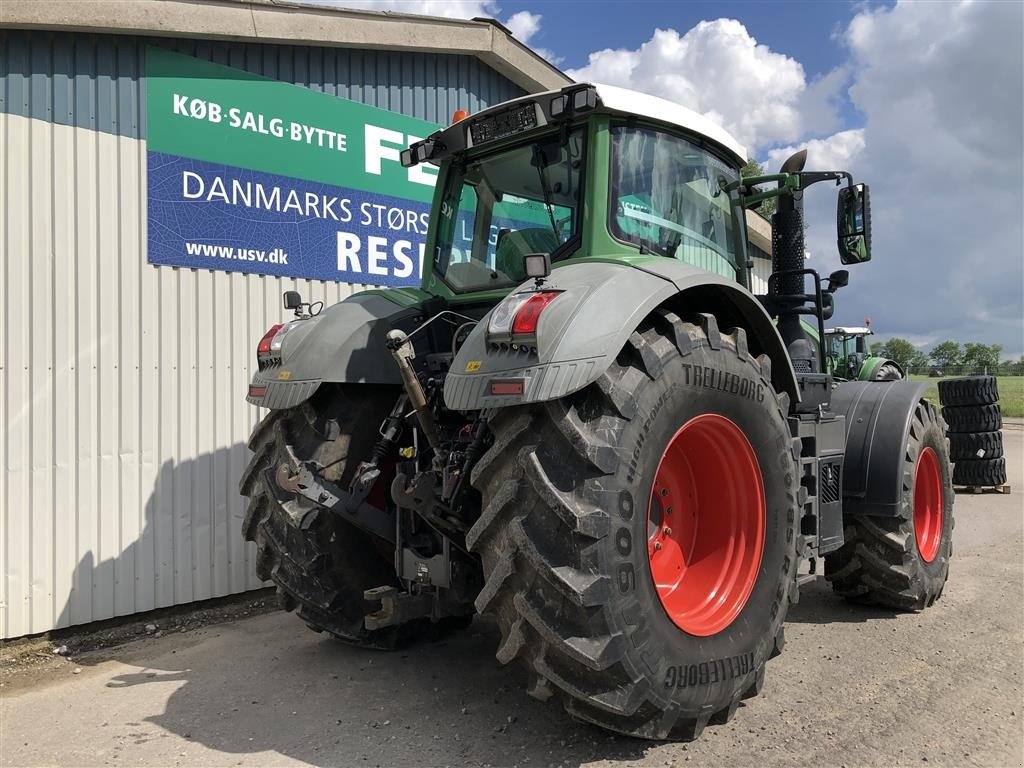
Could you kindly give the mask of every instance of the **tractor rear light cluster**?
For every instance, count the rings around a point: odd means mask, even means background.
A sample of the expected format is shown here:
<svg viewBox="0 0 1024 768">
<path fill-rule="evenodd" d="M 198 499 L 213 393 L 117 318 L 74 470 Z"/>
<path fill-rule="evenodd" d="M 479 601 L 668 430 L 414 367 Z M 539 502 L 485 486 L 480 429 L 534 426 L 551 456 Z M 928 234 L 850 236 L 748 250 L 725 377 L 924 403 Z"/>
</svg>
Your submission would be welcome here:
<svg viewBox="0 0 1024 768">
<path fill-rule="evenodd" d="M 272 360 L 280 358 L 284 338 L 294 323 L 288 323 L 282 324 L 278 323 L 271 326 L 261 339 L 257 347 L 257 360 L 261 368 Z"/>
<path fill-rule="evenodd" d="M 535 335 L 539 319 L 542 312 L 548 305 L 558 297 L 559 292 L 549 291 L 534 294 L 523 304 L 516 314 L 512 326 L 512 337 L 523 335 Z"/>
<path fill-rule="evenodd" d="M 257 348 L 257 358 L 269 358 L 270 356 L 272 343 L 275 336 L 282 327 L 282 324 L 278 323 L 271 326 L 269 330 L 265 333 L 259 342 Z"/>
<path fill-rule="evenodd" d="M 512 294 L 507 297 L 494 309 L 488 322 L 487 335 L 488 341 L 495 343 L 519 341 L 536 335 L 538 323 L 542 313 L 562 292 L 555 290 L 542 290 Z"/>
</svg>

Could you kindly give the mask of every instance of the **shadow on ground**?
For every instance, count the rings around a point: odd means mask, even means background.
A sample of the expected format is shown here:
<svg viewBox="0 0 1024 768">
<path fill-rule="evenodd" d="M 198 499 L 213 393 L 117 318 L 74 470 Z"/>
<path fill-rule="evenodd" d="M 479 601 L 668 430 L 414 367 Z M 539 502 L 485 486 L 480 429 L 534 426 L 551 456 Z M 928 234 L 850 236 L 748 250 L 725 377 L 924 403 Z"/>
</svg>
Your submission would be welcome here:
<svg viewBox="0 0 1024 768">
<path fill-rule="evenodd" d="M 204 636 L 186 639 L 179 648 L 148 653 L 143 645 L 122 659 L 146 670 L 119 676 L 106 684 L 111 688 L 184 681 L 168 698 L 163 713 L 148 721 L 186 739 L 226 754 L 271 753 L 317 765 L 578 765 L 599 760 L 640 760 L 654 744 L 616 736 L 571 720 L 557 703 L 536 702 L 525 694 L 526 676 L 517 666 L 500 667 L 492 657 L 499 636 L 493 623 L 478 616 L 471 628 L 438 641 L 391 653 L 358 649 L 308 631 L 292 616 L 280 612 L 202 630 Z M 823 581 L 804 586 L 801 602 L 790 610 L 791 624 L 864 622 L 894 615 L 889 612 L 852 605 L 838 598 Z"/>
<path fill-rule="evenodd" d="M 147 721 L 208 748 L 233 755 L 268 752 L 317 765 L 578 765 L 596 760 L 641 758 L 652 744 L 619 736 L 572 721 L 556 702 L 542 703 L 525 695 L 526 677 L 517 667 L 500 667 L 492 656 L 499 639 L 494 625 L 478 617 L 470 629 L 441 640 L 396 652 L 369 651 L 351 647 L 309 631 L 290 615 L 277 613 L 205 630 L 207 637 L 197 644 L 150 658 L 123 659 L 145 671 L 121 675 L 106 684 L 113 688 L 184 681 L 168 698 L 163 713 Z"/>
<path fill-rule="evenodd" d="M 787 624 L 808 624 L 861 623 L 882 619 L 892 619 L 900 613 L 889 609 L 857 604 L 838 596 L 822 576 L 813 582 L 800 587 L 800 602 L 790 607 L 786 620 Z"/>
</svg>

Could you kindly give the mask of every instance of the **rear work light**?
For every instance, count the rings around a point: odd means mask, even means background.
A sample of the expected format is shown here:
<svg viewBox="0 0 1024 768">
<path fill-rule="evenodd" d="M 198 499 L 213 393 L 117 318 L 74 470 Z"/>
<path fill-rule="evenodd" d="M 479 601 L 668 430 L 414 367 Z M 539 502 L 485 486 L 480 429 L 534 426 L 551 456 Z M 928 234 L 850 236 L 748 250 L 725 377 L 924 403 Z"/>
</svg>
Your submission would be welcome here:
<svg viewBox="0 0 1024 768">
<path fill-rule="evenodd" d="M 488 322 L 487 336 L 489 341 L 498 343 L 503 342 L 519 341 L 523 337 L 531 337 L 536 335 L 537 327 L 541 314 L 562 292 L 554 290 L 546 291 L 526 292 L 514 294 L 507 297 L 494 309 Z"/>
</svg>

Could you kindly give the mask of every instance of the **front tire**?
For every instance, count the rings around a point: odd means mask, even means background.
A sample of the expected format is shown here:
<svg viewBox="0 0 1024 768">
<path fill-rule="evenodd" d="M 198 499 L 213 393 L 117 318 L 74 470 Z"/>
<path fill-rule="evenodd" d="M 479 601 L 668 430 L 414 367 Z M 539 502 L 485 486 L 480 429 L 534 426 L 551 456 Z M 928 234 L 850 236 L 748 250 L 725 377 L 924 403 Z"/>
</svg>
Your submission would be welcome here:
<svg viewBox="0 0 1024 768">
<path fill-rule="evenodd" d="M 872 377 L 872 381 L 893 381 L 904 379 L 903 373 L 898 366 L 890 362 L 886 362 L 879 366 Z"/>
<path fill-rule="evenodd" d="M 826 556 L 826 576 L 837 593 L 852 600 L 903 610 L 920 610 L 933 604 L 941 595 L 948 576 L 949 561 L 952 550 L 953 496 L 949 455 L 945 427 L 934 406 L 922 399 L 916 406 L 905 451 L 902 494 L 899 515 L 891 517 L 850 516 L 845 519 L 845 543 L 839 550 Z"/>
<path fill-rule="evenodd" d="M 542 699 L 557 695 L 572 716 L 621 733 L 644 738 L 696 738 L 707 723 L 728 721 L 743 698 L 760 692 L 766 660 L 781 651 L 783 623 L 796 570 L 797 449 L 787 427 L 788 398 L 773 391 L 768 357 L 752 358 L 742 328 L 720 335 L 714 317 L 703 315 L 698 326 L 667 312 L 658 312 L 633 334 L 618 358 L 597 383 L 560 401 L 503 410 L 492 421 L 495 443 L 473 471 L 472 482 L 483 492 L 484 510 L 466 540 L 482 557 L 486 581 L 477 601 L 478 610 L 495 615 L 503 637 L 496 656 L 503 664 L 519 658 L 531 672 L 530 694 Z M 657 543 L 691 549 L 678 564 L 697 573 L 699 562 L 687 556 L 701 549 L 736 577 L 728 583 L 706 577 L 703 588 L 729 593 L 724 611 L 688 597 L 703 581 L 682 576 L 679 602 L 666 597 L 666 564 L 652 554 Z M 732 531 L 757 543 L 714 555 L 729 547 L 729 534 L 712 513 L 721 504 L 758 529 Z M 724 446 L 731 440 L 734 446 L 748 445 L 755 473 L 730 470 L 732 453 Z M 665 456 L 676 447 L 684 454 L 676 468 L 664 473 Z M 651 503 L 653 493 L 683 508 L 672 512 Z M 670 515 L 679 520 L 680 534 L 662 534 Z M 688 440 L 674 440 L 691 429 Z M 656 587 L 651 568 L 663 583 Z"/>
</svg>

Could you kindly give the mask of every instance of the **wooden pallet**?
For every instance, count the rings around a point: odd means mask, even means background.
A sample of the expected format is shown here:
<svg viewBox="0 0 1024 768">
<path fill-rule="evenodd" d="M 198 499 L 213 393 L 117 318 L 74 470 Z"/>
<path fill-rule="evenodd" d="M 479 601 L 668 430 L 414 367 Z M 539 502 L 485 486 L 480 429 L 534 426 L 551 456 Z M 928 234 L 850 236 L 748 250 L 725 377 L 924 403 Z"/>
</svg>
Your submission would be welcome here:
<svg viewBox="0 0 1024 768">
<path fill-rule="evenodd" d="M 954 491 L 958 493 L 970 493 L 974 494 L 989 493 L 1009 494 L 1011 491 L 1011 487 L 1008 483 L 992 486 L 968 486 L 954 485 Z"/>
</svg>

